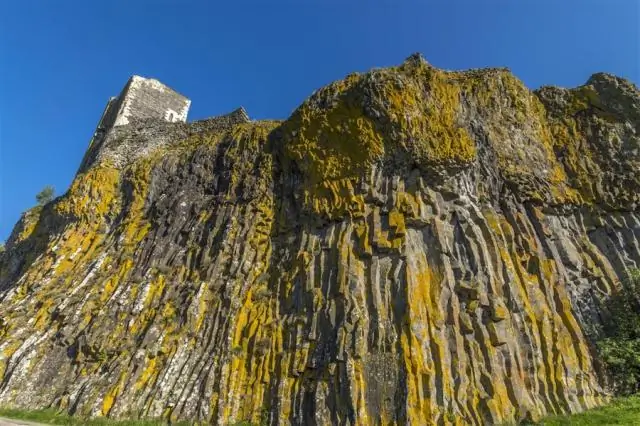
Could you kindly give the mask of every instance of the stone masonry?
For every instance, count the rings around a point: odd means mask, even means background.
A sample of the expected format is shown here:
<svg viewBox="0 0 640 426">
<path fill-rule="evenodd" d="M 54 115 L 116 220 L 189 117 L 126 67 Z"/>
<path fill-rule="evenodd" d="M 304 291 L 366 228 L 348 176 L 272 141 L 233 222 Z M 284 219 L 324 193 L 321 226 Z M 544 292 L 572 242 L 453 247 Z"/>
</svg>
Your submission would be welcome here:
<svg viewBox="0 0 640 426">
<path fill-rule="evenodd" d="M 90 166 L 103 148 L 109 132 L 115 127 L 126 125 L 134 121 L 150 121 L 185 122 L 191 102 L 189 99 L 155 79 L 133 75 L 128 81 L 119 96 L 110 98 L 101 117 L 79 170 L 84 171 Z"/>
<path fill-rule="evenodd" d="M 194 129 L 225 126 L 240 122 L 248 122 L 249 118 L 242 107 L 229 114 L 211 118 L 190 124 L 186 124 L 187 117 L 191 101 L 187 98 L 155 79 L 141 77 L 134 74 L 128 81 L 119 96 L 110 98 L 104 110 L 78 172 L 83 172 L 93 165 L 97 159 L 107 156 L 114 151 L 114 145 L 118 147 L 119 152 L 126 152 L 130 154 L 147 152 L 158 144 L 130 146 L 123 150 L 123 140 L 127 139 L 126 135 L 156 134 L 154 130 L 161 129 L 165 134 L 186 135 L 190 133 L 188 129 L 194 126 Z M 121 162 L 122 158 L 115 158 L 117 163 Z"/>
<path fill-rule="evenodd" d="M 186 120 L 191 101 L 157 80 L 145 78 L 134 75 L 129 80 L 118 97 L 110 99 L 98 127 L 99 130 L 107 130 L 112 127 L 129 124 L 130 120 L 157 119 L 172 122 L 185 122 Z"/>
</svg>

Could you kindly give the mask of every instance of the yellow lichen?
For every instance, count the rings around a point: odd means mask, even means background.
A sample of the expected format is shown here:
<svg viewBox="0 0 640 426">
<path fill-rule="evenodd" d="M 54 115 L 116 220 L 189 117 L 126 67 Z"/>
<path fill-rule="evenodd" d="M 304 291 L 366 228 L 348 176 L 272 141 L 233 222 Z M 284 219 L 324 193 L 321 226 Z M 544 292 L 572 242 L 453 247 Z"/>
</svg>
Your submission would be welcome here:
<svg viewBox="0 0 640 426">
<path fill-rule="evenodd" d="M 283 126 L 283 148 L 286 159 L 304 174 L 303 204 L 309 210 L 332 217 L 362 216 L 364 206 L 360 195 L 354 188 L 369 175 L 373 167 L 399 152 L 405 152 L 413 162 L 426 170 L 434 166 L 444 166 L 459 169 L 475 159 L 476 147 L 467 130 L 459 125 L 461 92 L 459 85 L 444 72 L 425 68 L 421 72 L 407 75 L 381 70 L 364 76 L 354 75 L 326 87 L 299 108 Z"/>
</svg>

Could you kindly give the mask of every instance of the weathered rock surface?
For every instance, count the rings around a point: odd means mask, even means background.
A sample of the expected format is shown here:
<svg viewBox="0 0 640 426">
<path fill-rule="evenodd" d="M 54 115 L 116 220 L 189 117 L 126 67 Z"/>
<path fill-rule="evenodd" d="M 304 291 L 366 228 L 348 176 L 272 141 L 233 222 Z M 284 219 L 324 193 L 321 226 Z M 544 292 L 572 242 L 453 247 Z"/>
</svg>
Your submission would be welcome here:
<svg viewBox="0 0 640 426">
<path fill-rule="evenodd" d="M 596 406 L 606 398 L 606 383 L 591 345 L 607 315 L 601 304 L 631 269 L 640 265 L 640 92 L 630 81 L 599 73 L 577 89 L 543 88 L 533 93 L 505 69 L 441 72 L 414 55 L 400 66 L 347 77 L 318 91 L 284 122 L 231 122 L 224 125 L 124 125 L 110 144 L 92 153 L 92 165 L 78 175 L 67 193 L 45 207 L 27 212 L 17 225 L 0 260 L 0 404 L 32 408 L 54 406 L 76 413 L 122 417 L 162 417 L 224 424 L 242 420 L 272 424 L 495 424 Z"/>
</svg>

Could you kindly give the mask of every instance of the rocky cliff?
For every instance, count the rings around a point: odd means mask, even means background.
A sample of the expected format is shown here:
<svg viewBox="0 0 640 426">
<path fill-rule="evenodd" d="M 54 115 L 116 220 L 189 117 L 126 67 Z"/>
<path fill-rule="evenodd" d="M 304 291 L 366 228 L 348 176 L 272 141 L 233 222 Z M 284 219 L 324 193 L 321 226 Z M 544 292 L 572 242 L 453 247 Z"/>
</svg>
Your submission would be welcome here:
<svg viewBox="0 0 640 426">
<path fill-rule="evenodd" d="M 595 74 L 582 86 L 572 89 L 546 87 L 532 93 L 505 68 L 450 72 L 436 69 L 414 55 L 398 67 L 351 75 L 316 92 L 284 122 L 228 121 L 217 125 L 135 123 L 122 127 L 91 165 L 79 173 L 67 193 L 44 207 L 27 212 L 17 224 L 0 259 L 0 404 L 32 408 L 53 406 L 80 415 L 188 419 L 218 424 L 246 421 L 271 424 L 493 424 L 592 407 L 604 401 L 608 384 L 592 348 L 607 314 L 602 303 L 631 269 L 640 265 L 640 92 L 631 82 L 606 74 Z"/>
</svg>

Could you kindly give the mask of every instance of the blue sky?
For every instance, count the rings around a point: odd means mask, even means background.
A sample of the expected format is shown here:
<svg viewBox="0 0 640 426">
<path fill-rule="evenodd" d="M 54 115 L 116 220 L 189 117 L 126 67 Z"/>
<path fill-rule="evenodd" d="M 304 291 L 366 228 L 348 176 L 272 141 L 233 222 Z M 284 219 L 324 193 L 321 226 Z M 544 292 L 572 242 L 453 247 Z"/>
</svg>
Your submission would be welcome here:
<svg viewBox="0 0 640 426">
<path fill-rule="evenodd" d="M 326 0 L 230 2 L 179 0 L 79 1 L 18 0 L 0 3 L 0 241 L 6 239 L 21 212 L 35 204 L 34 195 L 47 183 L 55 186 L 58 194 L 67 191 L 108 97 L 117 94 L 131 74 L 156 77 L 192 99 L 191 120 L 224 113 L 243 105 L 253 118 L 286 118 L 312 91 L 351 72 L 397 64 L 412 52 L 420 51 L 432 65 L 453 70 L 489 66 L 507 66 L 531 88 L 547 84 L 574 86 L 584 83 L 591 73 L 605 70 L 640 82 L 640 8 L 638 0 L 618 1 L 488 1 L 450 2 L 348 1 Z"/>
</svg>

